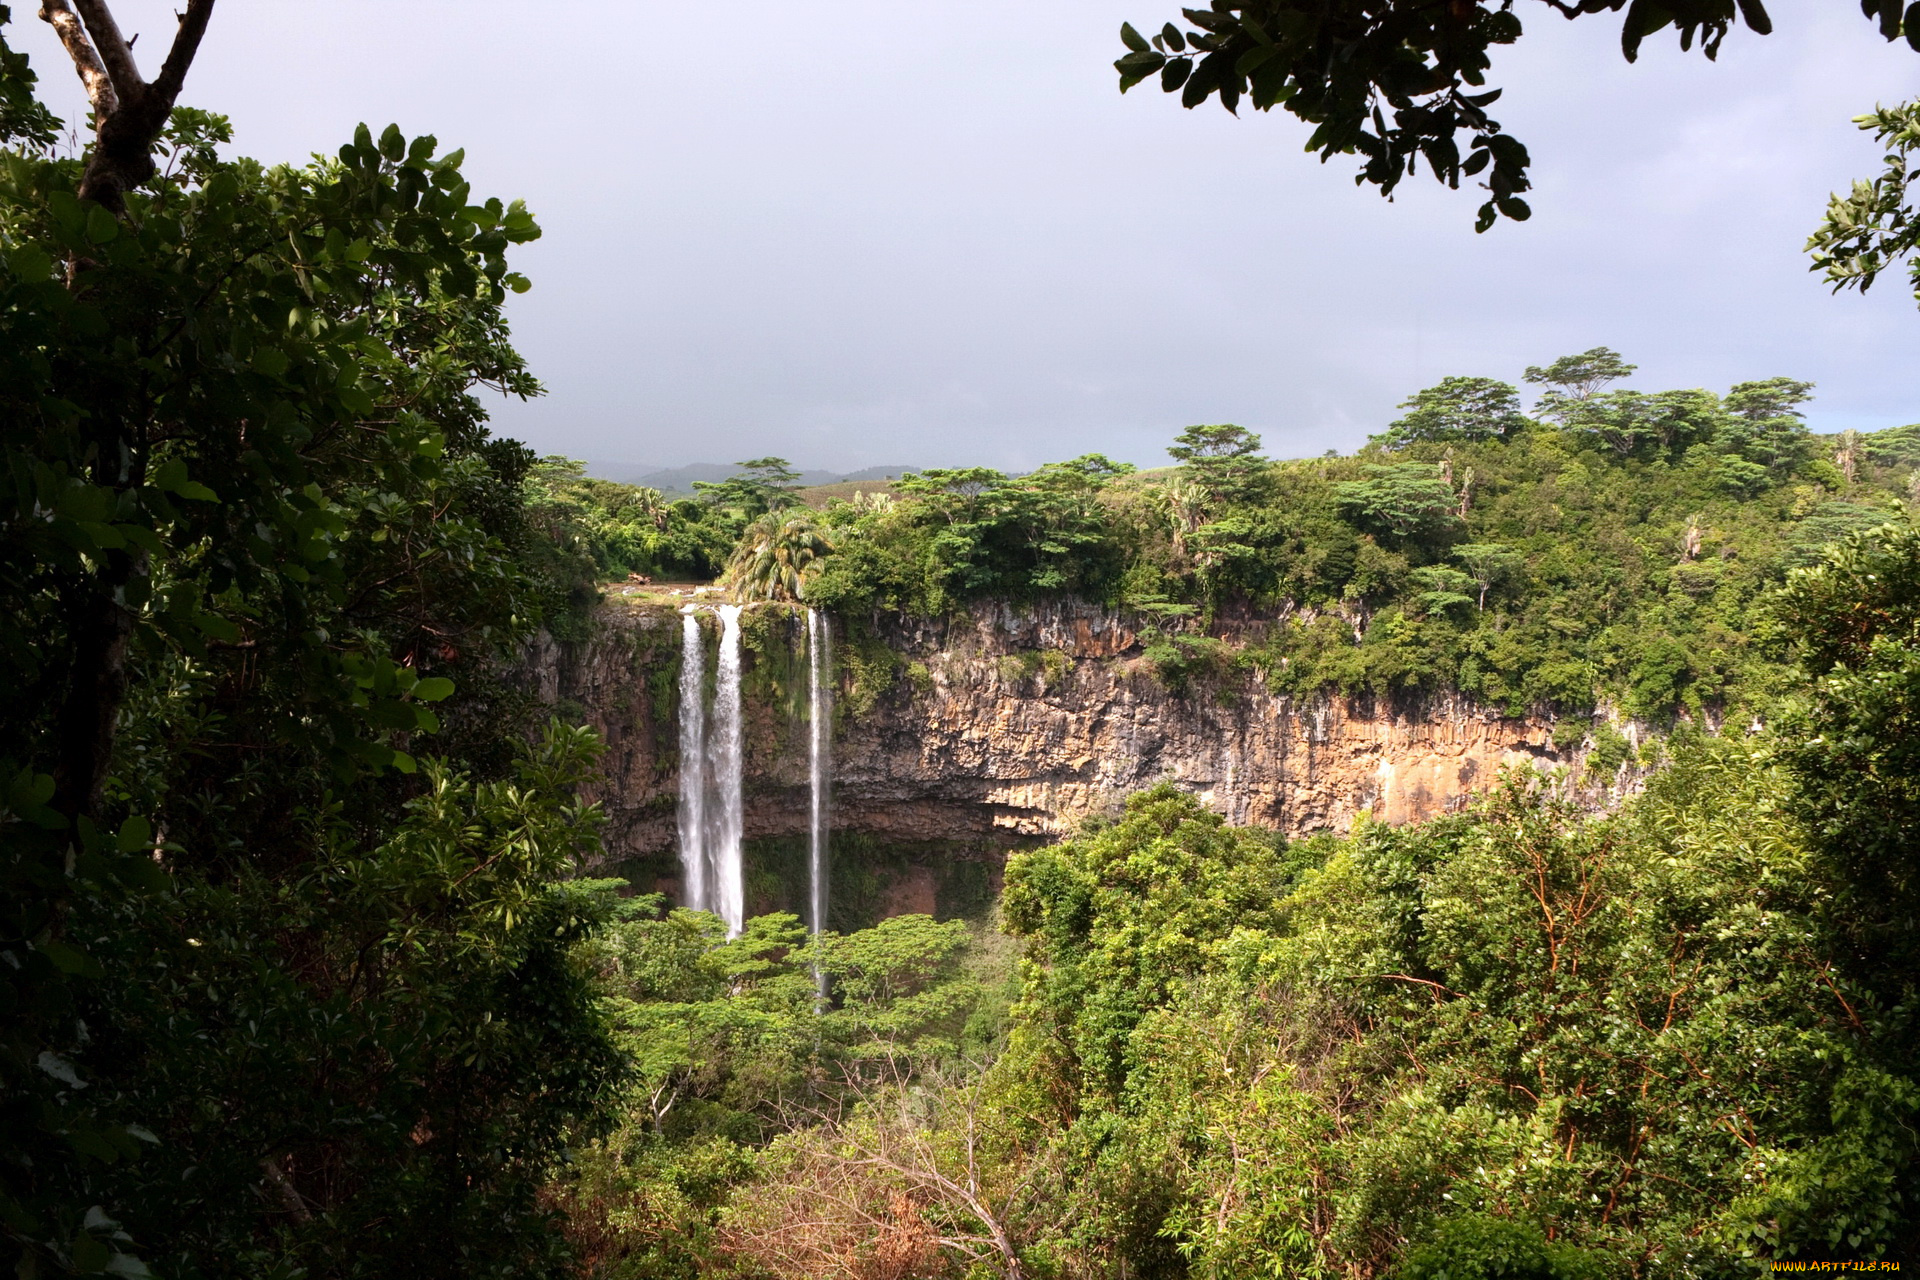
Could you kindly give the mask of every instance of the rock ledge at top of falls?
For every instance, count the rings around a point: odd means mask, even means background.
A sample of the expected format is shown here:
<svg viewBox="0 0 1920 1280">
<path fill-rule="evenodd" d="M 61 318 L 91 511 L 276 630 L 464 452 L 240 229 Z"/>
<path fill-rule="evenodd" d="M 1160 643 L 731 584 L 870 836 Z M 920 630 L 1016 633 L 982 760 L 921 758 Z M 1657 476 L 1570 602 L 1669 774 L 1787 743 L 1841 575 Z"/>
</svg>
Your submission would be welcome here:
<svg viewBox="0 0 1920 1280">
<path fill-rule="evenodd" d="M 1097 606 L 1068 601 L 1026 608 L 986 603 L 950 620 L 881 619 L 874 631 L 897 658 L 895 679 L 855 713 L 845 698 L 833 738 L 833 825 L 904 840 L 968 840 L 1051 836 L 1069 831 L 1089 815 L 1114 812 L 1126 795 L 1167 778 L 1234 822 L 1267 826 L 1292 835 L 1347 827 L 1363 809 L 1390 823 L 1416 821 L 1459 808 L 1510 764 L 1574 764 L 1574 754 L 1555 749 L 1546 717 L 1510 718 L 1457 694 L 1389 705 L 1385 700 L 1273 694 L 1254 672 L 1242 672 L 1184 696 L 1169 692 L 1142 656 L 1137 620 Z M 678 620 L 670 606 L 612 599 L 601 609 L 589 641 L 571 646 L 543 640 L 529 657 L 541 697 L 577 706 L 608 742 L 604 781 L 593 794 L 606 811 L 610 860 L 670 850 L 674 842 L 677 752 L 671 693 L 678 664 Z M 804 700 L 751 698 L 747 707 L 746 832 L 749 837 L 799 833 L 807 823 Z M 804 630 L 793 617 L 768 632 L 797 651 Z M 1255 619 L 1217 632 L 1230 640 L 1263 624 Z"/>
</svg>

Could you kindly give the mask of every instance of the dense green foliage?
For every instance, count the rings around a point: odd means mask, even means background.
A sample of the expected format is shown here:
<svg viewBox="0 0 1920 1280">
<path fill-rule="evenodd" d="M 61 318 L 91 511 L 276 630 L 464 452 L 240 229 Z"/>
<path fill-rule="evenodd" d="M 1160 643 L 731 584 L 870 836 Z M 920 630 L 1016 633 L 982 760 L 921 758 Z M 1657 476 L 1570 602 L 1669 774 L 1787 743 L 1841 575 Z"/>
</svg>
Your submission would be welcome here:
<svg viewBox="0 0 1920 1280">
<path fill-rule="evenodd" d="M 785 460 L 763 457 L 688 502 L 602 481 L 488 435 L 475 388 L 536 394 L 503 324 L 508 249 L 539 234 L 524 207 L 472 202 L 459 157 L 389 126 L 301 169 L 220 158 L 226 121 L 181 108 L 157 139 L 165 164 L 103 205 L 79 199 L 82 159 L 62 155 L 23 58 L 0 51 L 0 659 L 0 1224 L 15 1273 L 194 1277 L 1137 1276 L 1718 1276 L 1782 1254 L 1892 1256 L 1918 1243 L 1920 889 L 1911 855 L 1920 818 L 1920 532 L 1902 515 L 1920 459 L 1920 427 L 1820 440 L 1800 422 L 1808 385 L 1782 377 L 1712 392 L 1614 389 L 1633 369 L 1604 347 L 1526 371 L 1539 402 L 1485 377 L 1426 389 L 1361 457 L 1274 464 L 1233 424 L 1189 427 L 1151 476 L 1093 454 L 1015 478 L 977 467 L 907 476 L 890 496 L 800 513 Z M 1369 823 L 1297 844 L 1230 826 L 1169 784 L 1008 867 L 1001 919 L 1024 953 L 1012 985 L 1004 934 L 918 915 L 811 939 L 792 915 L 759 917 L 734 939 L 715 918 L 569 877 L 596 852 L 598 813 L 575 799 L 599 753 L 589 731 L 541 722 L 512 665 L 538 630 L 577 636 L 597 577 L 718 573 L 744 596 L 829 606 L 847 622 L 848 707 L 896 669 L 858 626 L 870 614 L 1074 594 L 1133 610 L 1168 683 L 1225 696 L 1236 671 L 1293 692 L 1466 690 L 1510 709 L 1587 710 L 1604 698 L 1643 718 L 1785 708 L 1771 736 L 1713 737 L 1684 725 L 1649 792 L 1609 816 L 1574 809 L 1554 778 L 1517 772 L 1472 811 L 1401 831 Z M 1889 116 L 1890 178 L 1856 198 L 1827 264 L 1845 284 L 1908 252 L 1904 117 Z M 1366 143 L 1337 130 L 1379 47 L 1293 104 L 1378 160 L 1418 151 L 1447 172 L 1447 121 L 1402 118 Z M 795 696 L 783 622 L 766 610 L 747 624 L 751 691 Z M 1495 207 L 1512 215 L 1525 154 L 1451 96 L 1494 160 Z M 1215 39 L 1275 47 L 1240 5 L 1193 19 Z M 1224 63 L 1201 61 L 1188 90 L 1235 94 Z M 1732 11 L 1665 14 L 1716 43 Z"/>
<path fill-rule="evenodd" d="M 879 608 L 936 615 L 970 599 L 989 597 L 1022 601 L 1044 593 L 1076 593 L 1100 598 L 1117 592 L 1126 562 L 1104 499 L 1112 480 L 1131 469 L 1091 454 L 1013 479 L 988 468 L 933 470 L 903 479 L 896 487 L 904 499 L 878 507 L 838 502 L 825 515 L 836 551 L 806 588 L 807 600 L 853 617 Z"/>
<path fill-rule="evenodd" d="M 1602 1256 L 1588 1273 L 1703 1274 L 1756 1251 L 1901 1248 L 1913 1153 L 1888 1139 L 1910 1105 L 1911 1085 L 1858 1061 L 1845 1004 L 1822 983 L 1816 901 L 1804 873 L 1808 854 L 1780 809 L 1782 782 L 1742 747 L 1713 741 L 1689 750 L 1649 795 L 1617 819 L 1586 820 L 1517 779 L 1478 812 L 1404 831 L 1369 826 L 1306 869 L 1275 856 L 1221 859 L 1218 820 L 1171 791 L 1136 800 L 1118 827 L 1021 862 L 1009 876 L 1010 923 L 1035 937 L 1039 979 L 1030 986 L 1011 1072 L 1062 1081 L 1052 1124 L 1100 1189 L 1071 1253 L 1140 1260 L 1173 1229 L 1159 1274 L 1382 1271 L 1464 1213 L 1515 1221 Z M 1254 911 L 1191 866 L 1194 860 L 1260 886 Z"/>
<path fill-rule="evenodd" d="M 1075 1205 L 1062 1232 L 1037 1219 L 1031 1248 L 1072 1274 L 1218 1274 L 1713 1275 L 1758 1257 L 1912 1257 L 1920 1202 L 1912 851 L 1920 826 L 1910 731 L 1920 622 L 1920 537 L 1911 525 L 1850 541 L 1830 563 L 1797 572 L 1781 601 L 1816 685 L 1800 721 L 1770 741 L 1687 737 L 1645 795 L 1614 816 L 1580 815 L 1538 777 L 1517 774 L 1475 811 L 1401 831 L 1364 823 L 1351 837 L 1284 849 L 1230 828 L 1169 787 L 1133 799 L 1122 821 L 1010 865 L 1004 908 L 1032 957 L 1010 1051 L 992 1077 L 1017 1102 L 1006 1157 L 1052 1163 Z"/>
<path fill-rule="evenodd" d="M 976 1035 L 964 1064 L 951 1060 L 956 1019 L 976 994 L 938 983 L 943 927 L 915 918 L 874 930 L 872 971 L 905 971 L 910 999 L 889 1008 L 833 958 L 843 1005 L 815 1014 L 799 929 L 787 916 L 758 921 L 732 943 L 706 918 L 635 905 L 633 932 L 601 945 L 648 1081 L 621 1137 L 594 1150 L 568 1195 L 609 1276 L 710 1275 L 1149 1277 L 1278 1275 L 1556 1280 L 1754 1275 L 1774 1258 L 1903 1258 L 1919 1246 L 1920 1164 L 1912 848 L 1920 827 L 1920 763 L 1911 744 L 1920 650 L 1920 534 L 1910 522 L 1856 537 L 1768 597 L 1805 668 L 1786 727 L 1766 736 L 1676 734 L 1667 767 L 1616 813 L 1582 811 L 1554 777 L 1519 769 L 1470 811 L 1399 830 L 1371 822 L 1297 843 L 1230 825 L 1169 783 L 1128 799 L 1123 812 L 1008 862 L 1000 921 L 1025 949 L 1004 1038 Z M 910 1076 L 872 1072 L 879 1044 Z"/>
<path fill-rule="evenodd" d="M 524 208 L 471 198 L 459 157 L 388 127 L 302 169 L 219 158 L 226 121 L 182 108 L 161 140 L 162 171 L 114 212 L 75 197 L 82 162 L 55 152 L 24 61 L 5 51 L 0 204 L 0 648 L 9 677 L 0 706 L 0 1230 L 19 1275 L 328 1276 L 560 1274 L 566 1250 L 536 1198 L 563 1141 L 626 1070 L 572 949 L 608 911 L 560 882 L 595 843 L 593 815 L 571 799 L 596 754 L 587 734 L 541 726 L 507 676 L 519 642 L 579 603 L 584 584 L 547 548 L 525 502 L 529 453 L 487 434 L 475 388 L 537 392 L 507 337 L 500 304 L 522 281 L 504 255 L 538 231 Z"/>
<path fill-rule="evenodd" d="M 563 457 L 541 458 L 530 478 L 534 498 L 529 511 L 547 535 L 548 544 L 584 569 L 589 577 L 621 578 L 631 574 L 669 579 L 704 580 L 716 576 L 730 554 L 737 532 L 715 518 L 711 506 L 687 499 L 670 501 L 657 490 L 586 477 L 584 464 Z"/>
<path fill-rule="evenodd" d="M 1814 256 L 1813 268 L 1823 272 L 1836 291 L 1848 288 L 1868 290 L 1881 272 L 1906 261 L 1916 298 L 1920 302 L 1920 214 L 1914 204 L 1912 155 L 1920 148 L 1920 102 L 1909 102 L 1856 117 L 1855 123 L 1888 147 L 1883 172 L 1871 180 L 1857 180 L 1847 194 L 1832 196 L 1824 219 L 1806 247 Z M 1910 41 L 1920 35 L 1920 16 L 1910 13 L 1907 21 Z"/>
<path fill-rule="evenodd" d="M 1876 436 L 1814 437 L 1798 417 L 1809 386 L 1783 378 L 1743 384 L 1727 392 L 1605 390 L 1633 369 L 1602 348 L 1528 373 L 1547 388 L 1531 419 L 1518 417 L 1516 389 L 1487 379 L 1452 378 L 1409 399 L 1406 414 L 1356 457 L 1266 462 L 1240 428 L 1196 427 L 1175 446 L 1184 468 L 1141 475 L 1089 458 L 1013 479 L 984 469 L 925 473 L 884 506 L 831 505 L 820 518 L 835 549 L 805 586 L 806 599 L 856 621 L 879 610 L 939 615 L 980 597 L 1020 600 L 1071 592 L 1135 610 L 1149 626 L 1148 653 L 1179 688 L 1235 667 L 1254 670 L 1274 689 L 1399 695 L 1459 688 L 1519 715 L 1532 707 L 1582 715 L 1604 702 L 1653 720 L 1766 706 L 1787 674 L 1757 600 L 1844 534 L 1898 517 L 1907 506 L 1916 459 L 1906 429 Z M 1226 648 L 1211 637 L 1217 618 L 1277 618 Z"/>
<path fill-rule="evenodd" d="M 769 536 L 783 526 L 796 502 L 792 481 L 798 476 L 782 458 L 764 458 L 740 462 L 738 474 L 719 482 L 695 481 L 696 498 L 670 500 L 658 490 L 589 478 L 582 462 L 558 457 L 542 458 L 531 478 L 536 498 L 532 511 L 552 545 L 591 576 L 614 579 L 629 575 L 674 580 L 706 580 L 718 576 L 757 543 L 765 553 Z M 793 599 L 793 591 L 748 591 L 755 598 Z M 764 587 L 778 553 L 757 572 Z"/>
<path fill-rule="evenodd" d="M 618 923 L 579 953 L 600 975 L 621 1043 L 636 1065 L 621 1125 L 605 1139 L 575 1152 L 576 1165 L 555 1189 L 593 1274 L 612 1278 L 711 1275 L 727 1258 L 719 1211 L 741 1186 L 750 1198 L 763 1192 L 753 1184 L 782 1156 L 767 1144 L 827 1123 L 877 1087 L 899 1087 L 994 1040 L 1007 1003 L 1002 986 L 972 957 L 977 948 L 967 924 L 909 914 L 856 933 L 809 936 L 796 917 L 783 914 L 752 919 L 741 936 L 728 941 L 722 921 L 703 913 L 665 909 L 661 898 L 623 900 Z"/>
</svg>

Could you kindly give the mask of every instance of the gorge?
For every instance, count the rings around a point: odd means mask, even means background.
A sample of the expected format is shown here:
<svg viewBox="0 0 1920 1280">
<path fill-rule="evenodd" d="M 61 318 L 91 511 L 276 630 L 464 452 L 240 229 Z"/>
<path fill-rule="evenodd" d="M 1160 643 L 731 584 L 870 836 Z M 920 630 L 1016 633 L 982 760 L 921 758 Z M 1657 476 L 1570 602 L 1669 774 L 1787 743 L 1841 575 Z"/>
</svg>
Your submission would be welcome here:
<svg viewBox="0 0 1920 1280">
<path fill-rule="evenodd" d="M 589 638 L 566 645 L 544 637 L 531 658 L 540 697 L 591 724 L 607 744 L 603 781 L 590 793 L 606 813 L 607 864 L 633 867 L 678 898 L 734 918 L 771 905 L 764 886 L 758 902 L 720 904 L 740 843 L 805 839 L 805 876 L 796 864 L 784 903 L 818 929 L 827 915 L 815 888 L 825 884 L 824 727 L 833 724 L 833 832 L 997 862 L 1008 847 L 1067 834 L 1089 817 L 1116 813 L 1125 795 L 1167 778 L 1231 821 L 1298 836 L 1347 828 L 1361 811 L 1396 825 L 1456 810 L 1512 763 L 1578 769 L 1585 751 L 1555 744 L 1554 722 L 1542 716 L 1511 718 L 1459 695 L 1404 702 L 1330 695 L 1303 699 L 1269 691 L 1257 672 L 1239 672 L 1175 693 L 1143 657 L 1143 622 L 1115 610 L 1068 600 L 1022 609 L 986 602 L 947 620 L 877 618 L 849 628 L 836 663 L 827 655 L 825 615 L 779 604 L 695 609 L 658 596 L 614 593 L 595 615 Z M 713 722 L 702 729 L 701 679 L 687 661 L 717 648 Z M 894 887 L 896 909 L 931 906 L 925 867 Z M 1245 641 L 1267 623 L 1251 618 L 1221 623 L 1222 636 Z M 730 768 L 742 779 L 736 792 L 722 782 Z"/>
</svg>

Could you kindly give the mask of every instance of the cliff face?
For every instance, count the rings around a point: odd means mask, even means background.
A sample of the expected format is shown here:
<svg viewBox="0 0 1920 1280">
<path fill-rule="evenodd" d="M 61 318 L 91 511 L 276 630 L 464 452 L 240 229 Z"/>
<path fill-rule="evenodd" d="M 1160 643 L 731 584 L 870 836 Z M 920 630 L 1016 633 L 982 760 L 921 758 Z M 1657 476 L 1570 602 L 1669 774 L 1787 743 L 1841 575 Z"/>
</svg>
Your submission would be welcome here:
<svg viewBox="0 0 1920 1280">
<path fill-rule="evenodd" d="M 833 825 L 906 840 L 970 840 L 1062 834 L 1087 815 L 1113 811 L 1128 793 L 1168 778 L 1235 822 L 1269 826 L 1294 835 L 1347 825 L 1363 808 L 1392 823 L 1420 820 L 1459 806 L 1512 762 L 1570 763 L 1552 744 L 1548 721 L 1508 719 L 1459 697 L 1393 707 L 1361 700 L 1275 696 L 1250 672 L 1177 696 L 1156 677 L 1126 619 L 1090 605 L 1064 604 L 1024 611 L 984 606 L 956 621 L 883 623 L 876 645 L 842 646 L 833 771 Z M 591 643 L 543 646 L 533 657 L 544 698 L 577 704 L 607 739 L 606 782 L 597 797 L 609 815 L 606 845 L 614 858 L 668 850 L 674 841 L 677 752 L 672 689 L 678 665 L 679 620 L 669 605 L 610 600 Z M 793 612 L 770 607 L 751 611 L 747 637 L 747 836 L 802 832 L 807 821 L 802 628 Z"/>
</svg>

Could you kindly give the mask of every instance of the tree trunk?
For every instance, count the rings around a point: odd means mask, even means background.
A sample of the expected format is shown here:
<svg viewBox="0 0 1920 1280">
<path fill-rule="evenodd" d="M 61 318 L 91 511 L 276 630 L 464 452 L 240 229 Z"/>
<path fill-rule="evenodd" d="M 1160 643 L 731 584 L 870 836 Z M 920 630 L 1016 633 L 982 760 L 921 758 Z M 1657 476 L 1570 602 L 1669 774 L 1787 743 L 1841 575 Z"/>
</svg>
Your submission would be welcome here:
<svg viewBox="0 0 1920 1280">
<path fill-rule="evenodd" d="M 133 624 L 132 614 L 119 598 L 135 572 L 135 561 L 128 552 L 109 552 L 107 569 L 88 584 L 87 592 L 71 613 L 69 641 L 73 652 L 67 690 L 55 729 L 56 749 L 54 808 L 72 821 L 95 813 L 110 763 L 119 712 L 128 688 L 127 659 Z"/>
<path fill-rule="evenodd" d="M 173 104 L 169 101 L 156 113 L 151 99 L 132 105 L 122 104 L 120 109 L 100 119 L 96 134 L 96 141 L 78 189 L 80 198 L 94 200 L 117 216 L 124 214 L 126 195 L 152 178 L 156 170 L 151 154 L 151 146 L 165 125 Z"/>
<path fill-rule="evenodd" d="M 119 216 L 125 215 L 127 195 L 155 176 L 152 148 L 164 129 L 211 16 L 214 0 L 188 0 L 159 76 L 149 84 L 140 76 L 131 51 L 105 0 L 43 0 L 38 15 L 53 28 L 72 60 L 94 110 L 96 139 L 77 193 Z M 55 721 L 55 808 L 72 821 L 96 811 L 111 761 L 117 720 L 128 689 L 127 659 L 135 622 L 125 594 L 145 569 L 144 554 L 136 550 L 106 551 L 101 568 L 68 603 L 70 659 L 66 692 Z M 117 492 L 140 481 L 142 468 L 120 423 L 97 442 L 94 483 Z"/>
</svg>

